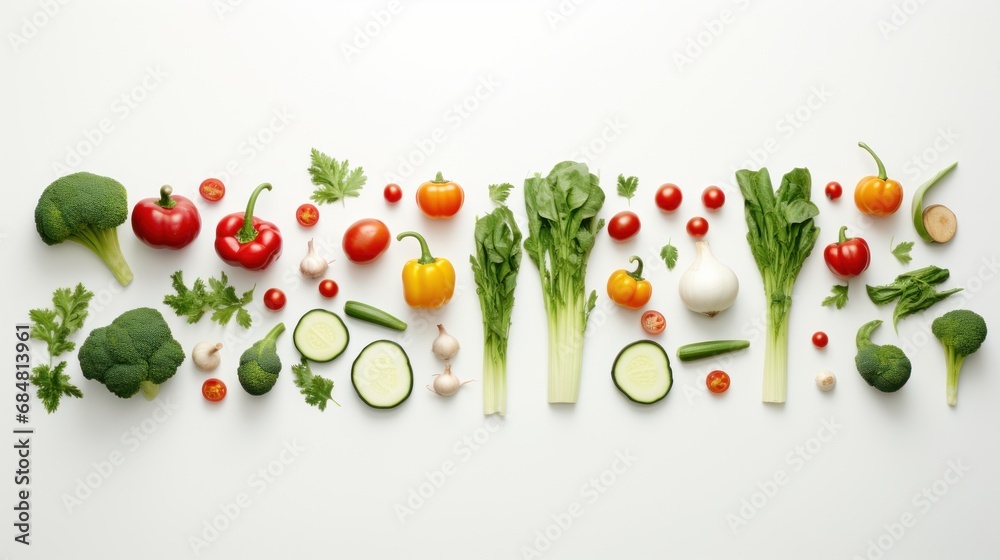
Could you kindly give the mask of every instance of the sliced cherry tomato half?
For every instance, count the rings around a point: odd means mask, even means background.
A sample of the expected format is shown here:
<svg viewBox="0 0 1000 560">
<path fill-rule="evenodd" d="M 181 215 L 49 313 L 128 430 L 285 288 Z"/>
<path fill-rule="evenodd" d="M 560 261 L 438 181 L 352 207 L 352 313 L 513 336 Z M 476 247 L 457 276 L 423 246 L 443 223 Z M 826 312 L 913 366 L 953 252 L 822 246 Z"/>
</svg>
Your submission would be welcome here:
<svg viewBox="0 0 1000 560">
<path fill-rule="evenodd" d="M 826 333 L 822 331 L 818 331 L 812 335 L 812 343 L 818 348 L 822 348 L 826 347 L 829 341 L 828 337 Z"/>
<path fill-rule="evenodd" d="M 663 212 L 673 212 L 680 206 L 683 197 L 680 189 L 677 185 L 670 183 L 665 183 L 657 191 L 655 197 L 655 203 Z"/>
<path fill-rule="evenodd" d="M 709 186 L 702 192 L 702 200 L 705 207 L 710 210 L 716 210 L 722 207 L 725 202 L 725 194 L 723 190 L 716 186 Z"/>
<path fill-rule="evenodd" d="M 204 199 L 210 202 L 216 202 L 222 199 L 225 194 L 225 186 L 219 179 L 213 178 L 208 178 L 201 183 L 199 187 L 199 193 Z"/>
<path fill-rule="evenodd" d="M 400 201 L 403 195 L 401 187 L 393 182 L 385 186 L 383 193 L 385 199 L 390 204 L 394 204 Z"/>
<path fill-rule="evenodd" d="M 701 217 L 693 217 L 687 223 L 686 228 L 687 232 L 691 237 L 698 238 L 702 238 L 707 234 L 709 227 L 708 221 Z"/>
<path fill-rule="evenodd" d="M 286 303 L 286 295 L 282 290 L 275 288 L 269 288 L 264 294 L 264 304 L 269 310 L 277 311 L 283 308 Z"/>
<path fill-rule="evenodd" d="M 730 377 L 726 372 L 719 370 L 714 370 L 707 375 L 706 380 L 706 384 L 710 392 L 717 394 L 723 393 L 728 390 L 731 382 Z"/>
<path fill-rule="evenodd" d="M 296 212 L 296 219 L 301 226 L 306 227 L 313 227 L 319 221 L 319 210 L 314 204 L 306 203 L 299 206 Z"/>
<path fill-rule="evenodd" d="M 666 327 L 666 322 L 664 317 L 660 312 L 653 310 L 648 310 L 641 315 L 641 325 L 645 332 L 651 335 L 657 335 L 662 333 Z"/>
<path fill-rule="evenodd" d="M 339 290 L 339 286 L 334 280 L 330 279 L 326 279 L 321 282 L 320 283 L 318 288 L 321 295 L 326 298 L 333 298 L 338 294 Z"/>
<path fill-rule="evenodd" d="M 224 382 L 216 378 L 210 378 L 205 381 L 202 386 L 202 394 L 205 399 L 211 402 L 218 402 L 224 399 L 227 393 L 227 388 Z"/>
<path fill-rule="evenodd" d="M 832 200 L 839 198 L 843 192 L 842 186 L 838 182 L 834 181 L 828 183 L 825 188 L 825 193 L 828 198 Z"/>
</svg>

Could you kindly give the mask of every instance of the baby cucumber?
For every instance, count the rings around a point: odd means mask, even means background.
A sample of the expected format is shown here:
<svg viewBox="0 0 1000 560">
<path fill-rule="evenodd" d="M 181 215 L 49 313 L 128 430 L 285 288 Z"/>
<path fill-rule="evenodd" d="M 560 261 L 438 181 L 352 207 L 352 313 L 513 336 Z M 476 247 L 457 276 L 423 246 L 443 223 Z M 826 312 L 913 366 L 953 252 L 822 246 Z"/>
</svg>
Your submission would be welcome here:
<svg viewBox="0 0 1000 560">
<path fill-rule="evenodd" d="M 748 348 L 751 343 L 747 340 L 716 340 L 689 344 L 679 347 L 677 351 L 677 357 L 682 361 L 688 361 L 697 360 Z"/>
<path fill-rule="evenodd" d="M 373 306 L 363 303 L 355 301 L 347 301 L 344 310 L 346 315 L 353 318 L 388 328 L 400 331 L 406 331 L 407 325 L 405 322 L 390 314 Z"/>
</svg>

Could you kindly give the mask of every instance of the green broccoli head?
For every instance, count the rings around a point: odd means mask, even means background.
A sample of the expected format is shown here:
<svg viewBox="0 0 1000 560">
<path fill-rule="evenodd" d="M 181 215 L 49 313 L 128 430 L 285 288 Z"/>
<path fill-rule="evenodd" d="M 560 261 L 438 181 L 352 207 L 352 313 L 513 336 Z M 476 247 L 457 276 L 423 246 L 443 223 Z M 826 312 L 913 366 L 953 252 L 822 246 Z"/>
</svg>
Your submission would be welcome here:
<svg viewBox="0 0 1000 560">
<path fill-rule="evenodd" d="M 88 248 L 102 259 L 122 285 L 126 285 L 132 280 L 133 275 L 121 252 L 116 228 L 126 221 L 128 213 L 127 193 L 124 187 L 113 179 L 85 172 L 78 172 L 56 180 L 43 190 L 35 209 L 35 224 L 41 239 L 48 245 L 56 245 L 68 241 L 76 242 Z"/>
<path fill-rule="evenodd" d="M 947 403 L 953 406 L 957 404 L 957 395 L 958 381 L 965 358 L 979 350 L 987 335 L 987 327 L 984 318 L 972 311 L 959 309 L 947 312 L 933 321 L 932 326 L 932 332 L 944 345 L 947 373 Z"/>
<path fill-rule="evenodd" d="M 160 312 L 151 308 L 139 308 L 124 313 L 107 326 L 93 330 L 81 347 L 78 356 L 84 377 L 101 382 L 113 393 L 122 398 L 132 397 L 141 389 L 148 400 L 155 397 L 160 385 L 174 375 L 185 358 L 183 348 L 173 337 L 169 327 Z"/>
<path fill-rule="evenodd" d="M 856 336 L 856 342 L 858 349 L 855 359 L 857 369 L 864 380 L 870 385 L 883 392 L 894 392 L 903 387 L 910 377 L 912 367 L 910 361 L 901 349 L 892 345 L 877 345 L 871 342 L 870 338 L 874 330 L 883 323 L 880 319 L 862 325 Z"/>
<path fill-rule="evenodd" d="M 256 396 L 262 395 L 270 391 L 277 381 L 282 365 L 276 350 L 276 341 L 279 335 L 285 330 L 285 325 L 279 322 L 267 335 L 242 354 L 238 369 L 238 378 L 241 385 L 247 393 Z"/>
</svg>

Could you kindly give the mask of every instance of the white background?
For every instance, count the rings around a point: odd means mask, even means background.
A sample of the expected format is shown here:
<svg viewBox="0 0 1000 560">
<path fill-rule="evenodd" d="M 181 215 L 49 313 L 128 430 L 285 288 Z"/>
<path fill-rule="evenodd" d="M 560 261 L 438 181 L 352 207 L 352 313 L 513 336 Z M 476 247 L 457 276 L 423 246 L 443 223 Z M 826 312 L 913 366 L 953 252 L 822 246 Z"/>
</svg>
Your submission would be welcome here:
<svg viewBox="0 0 1000 560">
<path fill-rule="evenodd" d="M 984 558 L 999 545 L 995 525 L 999 378 L 989 369 L 999 359 L 995 337 L 965 364 L 957 408 L 946 407 L 943 351 L 928 332 L 931 319 L 959 305 L 977 310 L 998 329 L 995 140 L 998 123 L 996 4 L 985 2 L 672 2 L 546 2 L 422 2 L 337 4 L 191 1 L 68 3 L 51 16 L 34 0 L 3 3 L 5 217 L 0 226 L 7 293 L 1 304 L 6 330 L 27 319 L 28 308 L 48 305 L 52 290 L 81 280 L 98 295 L 80 341 L 131 307 L 156 306 L 187 350 L 200 340 L 225 341 L 221 375 L 231 392 L 219 406 L 199 395 L 204 377 L 188 360 L 159 393 L 171 412 L 154 422 L 155 402 L 119 399 L 81 375 L 72 354 L 69 370 L 86 395 L 49 416 L 32 401 L 31 547 L 13 543 L 14 450 L 1 454 L 4 552 L 11 558 L 319 558 L 604 558 Z M 608 373 L 617 350 L 642 336 L 637 314 L 601 301 L 589 327 L 580 399 L 576 406 L 547 405 L 545 322 L 537 270 L 524 258 L 510 340 L 508 417 L 501 425 L 483 420 L 478 382 L 446 401 L 423 389 L 441 365 L 428 349 L 441 321 L 464 345 L 452 366 L 461 379 L 480 377 L 482 328 L 468 260 L 475 216 L 491 209 L 485 186 L 506 180 L 517 185 L 510 205 L 523 216 L 522 179 L 568 158 L 586 159 L 608 193 L 603 217 L 630 206 L 613 191 L 618 172 L 640 177 L 639 193 L 630 205 L 643 219 L 642 233 L 622 246 L 601 234 L 588 268 L 588 285 L 602 293 L 607 276 L 633 253 L 644 257 L 655 292 L 650 306 L 665 312 L 669 327 L 660 341 L 672 355 L 679 344 L 710 338 L 749 338 L 752 348 L 723 362 L 674 364 L 674 390 L 655 407 L 634 406 L 615 390 Z M 66 171 L 85 170 L 114 177 L 128 187 L 130 206 L 167 183 L 192 198 L 201 179 L 222 174 L 231 163 L 225 200 L 214 206 L 197 199 L 204 223 L 201 237 L 181 253 L 157 252 L 139 243 L 125 224 L 118 233 L 136 280 L 123 290 L 94 256 L 78 246 L 46 247 L 35 234 L 31 213 L 40 190 Z M 786 405 L 761 404 L 764 293 L 749 250 L 734 169 L 764 165 L 775 179 L 797 165 L 811 169 L 822 234 L 795 287 Z M 340 312 L 346 299 L 374 302 L 411 322 L 404 336 L 352 321 L 347 354 L 315 370 L 336 380 L 335 397 L 344 405 L 320 412 L 303 404 L 287 368 L 297 358 L 288 333 L 278 343 L 286 367 L 275 389 L 262 399 L 244 395 L 234 375 L 239 354 L 280 319 L 291 328 L 305 310 L 324 305 Z M 433 251 L 456 264 L 460 286 L 451 304 L 434 313 L 414 314 L 403 303 L 398 275 L 404 261 L 419 255 L 415 242 L 395 243 L 375 265 L 352 266 L 339 248 L 347 224 L 368 216 L 385 220 L 394 234 L 410 228 L 425 232 Z M 677 281 L 695 254 L 683 224 L 704 211 L 697 196 L 710 183 L 727 189 L 727 205 L 709 216 L 713 252 L 738 273 L 742 289 L 734 307 L 711 320 L 686 311 L 676 295 Z M 238 288 L 258 287 L 253 330 L 187 324 L 160 303 L 178 268 L 191 280 L 227 271 Z M 266 273 L 226 268 L 212 251 L 213 227 L 224 214 L 240 210 L 253 187 L 266 180 L 276 188 L 261 196 L 257 214 L 283 228 L 285 255 Z M 415 368 L 416 387 L 404 406 L 387 412 L 365 408 L 349 385 L 349 364 L 364 345 L 383 336 L 403 342 Z M 863 283 L 885 284 L 902 271 L 931 264 L 948 267 L 964 292 L 891 330 L 891 308 L 875 308 L 863 294 Z M 311 147 L 364 166 L 369 179 L 360 199 L 325 207 L 318 227 L 304 231 L 292 216 L 313 190 L 306 172 Z M 899 394 L 880 394 L 862 381 L 853 366 L 855 330 L 875 317 L 887 320 L 874 340 L 903 346 L 914 363 L 913 376 Z M 851 285 L 851 302 L 841 311 L 819 307 L 834 281 L 819 253 L 844 223 L 872 245 L 873 265 Z M 959 234 L 950 244 L 932 247 L 918 240 L 908 220 L 909 195 L 931 174 L 956 159 L 961 165 L 929 198 L 949 205 L 960 218 Z M 853 185 L 876 168 L 856 141 L 872 144 L 907 194 L 902 211 L 873 223 L 852 205 Z M 416 187 L 439 169 L 466 188 L 466 205 L 454 220 L 431 223 L 412 202 Z M 312 235 L 325 247 L 342 293 L 329 303 L 294 272 Z M 663 215 L 651 204 L 655 188 L 668 180 L 683 186 L 686 201 L 675 215 Z M 715 398 L 704 391 L 704 374 L 721 364 L 734 378 L 730 392 Z M 290 304 L 277 315 L 264 309 L 259 298 L 269 286 L 286 290 Z M 909 267 L 889 255 L 890 238 L 918 241 Z M 655 256 L 669 237 L 680 250 L 679 268 L 669 273 Z M 386 206 L 380 190 L 393 173 L 406 191 L 402 204 Z M 820 368 L 837 372 L 839 384 L 831 395 L 818 392 L 812 379 Z M 821 192 L 830 179 L 843 183 L 846 196 L 832 203 Z M 14 429 L 12 374 L 0 391 Z M 220 517 L 242 493 L 250 499 L 232 522 Z M 456 467 L 437 489 L 425 485 L 448 461 Z M 809 342 L 813 330 L 829 332 L 830 347 L 818 351 Z M 892 527 L 909 513 L 916 526 Z M 2 354 L 12 364 L 14 336 Z M 112 132 L 94 136 L 103 118 Z"/>
</svg>

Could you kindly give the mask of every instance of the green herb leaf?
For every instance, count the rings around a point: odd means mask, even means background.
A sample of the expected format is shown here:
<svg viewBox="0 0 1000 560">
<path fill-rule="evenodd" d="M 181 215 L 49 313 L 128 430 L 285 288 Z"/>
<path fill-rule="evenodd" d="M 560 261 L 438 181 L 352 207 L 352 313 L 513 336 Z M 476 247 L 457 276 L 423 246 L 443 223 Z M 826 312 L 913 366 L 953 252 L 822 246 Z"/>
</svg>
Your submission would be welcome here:
<svg viewBox="0 0 1000 560">
<path fill-rule="evenodd" d="M 37 396 L 42 402 L 48 414 L 56 411 L 63 396 L 78 398 L 82 398 L 83 394 L 79 388 L 72 384 L 68 375 L 63 372 L 68 364 L 64 361 L 58 364 L 53 368 L 46 364 L 42 364 L 33 368 L 33 373 L 30 379 L 31 383 L 37 387 Z"/>
<path fill-rule="evenodd" d="M 834 306 L 838 309 L 842 309 L 846 304 L 848 300 L 848 285 L 834 285 L 831 290 L 832 294 L 823 300 L 822 306 Z"/>
<path fill-rule="evenodd" d="M 638 177 L 632 176 L 626 178 L 623 174 L 619 174 L 617 181 L 617 191 L 619 195 L 624 197 L 630 201 L 637 189 L 638 183 Z"/>
<path fill-rule="evenodd" d="M 367 179 L 361 166 L 350 170 L 348 159 L 341 162 L 315 149 L 311 149 L 311 166 L 308 170 L 312 179 L 312 183 L 318 187 L 310 198 L 318 204 L 333 203 L 337 201 L 344 202 L 347 197 L 358 197 Z"/>
<path fill-rule="evenodd" d="M 196 279 L 191 289 L 186 288 L 181 271 L 177 271 L 171 276 L 176 295 L 167 294 L 162 302 L 173 309 L 178 316 L 186 316 L 189 323 L 197 323 L 208 311 L 212 311 L 211 319 L 221 325 L 227 325 L 235 316 L 238 325 L 246 329 L 250 328 L 253 320 L 245 307 L 253 301 L 254 287 L 238 296 L 235 287 L 230 285 L 228 277 L 223 271 L 219 279 L 209 278 L 207 289 L 202 279 Z"/>
<path fill-rule="evenodd" d="M 63 326 L 72 334 L 81 328 L 88 314 L 88 306 L 95 294 L 85 288 L 80 282 L 72 291 L 67 287 L 55 290 L 53 297 L 53 304 Z"/>
<path fill-rule="evenodd" d="M 489 198 L 495 203 L 499 205 L 504 205 L 510 195 L 510 191 L 514 188 L 512 184 L 508 183 L 504 183 L 500 184 L 493 184 L 489 185 Z"/>
<path fill-rule="evenodd" d="M 891 253 L 903 264 L 907 264 L 913 260 L 910 253 L 916 242 L 902 242 L 891 249 Z M 894 237 L 890 243 L 890 247 L 894 241 Z"/>
<path fill-rule="evenodd" d="M 300 393 L 305 396 L 306 403 L 312 406 L 316 406 L 320 411 L 324 411 L 329 400 L 338 406 L 342 406 L 332 398 L 333 381 L 318 375 L 314 375 L 308 362 L 303 358 L 299 364 L 291 366 L 294 376 L 294 383 L 300 389 Z"/>
<path fill-rule="evenodd" d="M 676 264 L 678 257 L 678 251 L 676 247 L 671 244 L 671 240 L 669 238 L 667 244 L 661 248 L 660 256 L 664 261 L 668 269 L 669 270 L 673 270 Z"/>
</svg>

